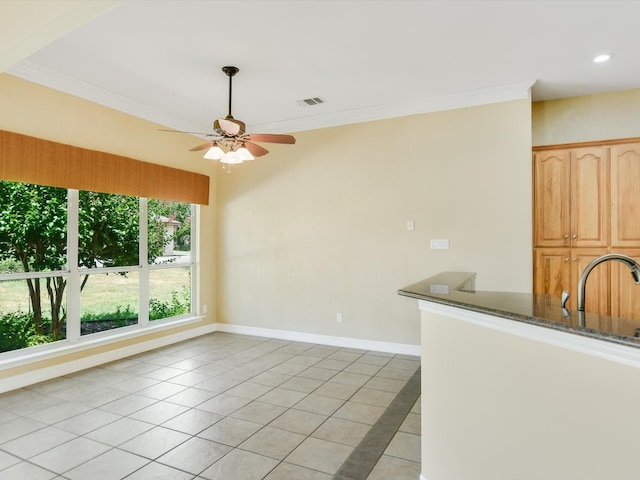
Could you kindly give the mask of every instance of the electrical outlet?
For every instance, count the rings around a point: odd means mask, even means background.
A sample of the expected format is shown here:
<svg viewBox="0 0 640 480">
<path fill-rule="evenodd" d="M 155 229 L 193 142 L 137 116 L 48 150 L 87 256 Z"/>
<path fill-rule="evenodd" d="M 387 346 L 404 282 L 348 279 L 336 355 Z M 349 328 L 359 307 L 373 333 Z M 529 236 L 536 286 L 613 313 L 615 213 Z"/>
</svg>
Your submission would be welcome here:
<svg viewBox="0 0 640 480">
<path fill-rule="evenodd" d="M 448 285 L 436 284 L 432 284 L 430 287 L 430 292 L 436 294 L 449 294 L 449 287 Z"/>
<path fill-rule="evenodd" d="M 449 240 L 447 239 L 432 239 L 430 242 L 430 248 L 433 249 L 449 249 Z"/>
<path fill-rule="evenodd" d="M 208 309 L 207 305 L 205 304 L 203 304 L 202 307 L 202 313 L 207 313 Z"/>
<path fill-rule="evenodd" d="M 414 220 L 407 220 L 407 224 L 406 225 L 407 231 L 412 232 L 415 230 L 415 224 Z"/>
<path fill-rule="evenodd" d="M 341 313 L 337 313 L 336 318 L 336 322 L 338 323 L 342 323 L 343 319 L 343 314 Z"/>
</svg>

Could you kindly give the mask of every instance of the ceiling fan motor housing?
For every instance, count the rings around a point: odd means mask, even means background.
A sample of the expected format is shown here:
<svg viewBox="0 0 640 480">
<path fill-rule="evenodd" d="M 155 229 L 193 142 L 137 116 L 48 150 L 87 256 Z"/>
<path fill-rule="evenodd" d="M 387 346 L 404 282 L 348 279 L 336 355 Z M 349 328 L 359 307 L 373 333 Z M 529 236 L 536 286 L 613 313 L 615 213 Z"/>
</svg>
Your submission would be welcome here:
<svg viewBox="0 0 640 480">
<path fill-rule="evenodd" d="M 236 135 L 242 135 L 246 132 L 246 127 L 245 123 L 239 120 L 235 119 L 231 116 L 227 116 L 225 119 L 236 124 L 240 127 L 239 131 Z M 229 136 L 229 134 L 224 131 L 221 127 L 218 119 L 216 119 L 213 124 L 213 128 L 216 133 L 222 136 Z"/>
<path fill-rule="evenodd" d="M 239 68 L 234 66 L 225 66 L 223 67 L 222 68 L 223 71 L 227 76 L 231 77 L 238 73 L 239 72 Z"/>
</svg>

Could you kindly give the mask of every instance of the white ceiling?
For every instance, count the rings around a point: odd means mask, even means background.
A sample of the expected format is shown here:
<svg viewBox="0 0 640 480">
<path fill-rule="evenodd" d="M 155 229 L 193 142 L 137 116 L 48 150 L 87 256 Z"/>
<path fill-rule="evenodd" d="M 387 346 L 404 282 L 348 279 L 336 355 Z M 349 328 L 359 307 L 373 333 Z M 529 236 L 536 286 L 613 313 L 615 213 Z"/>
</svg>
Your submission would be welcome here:
<svg viewBox="0 0 640 480">
<path fill-rule="evenodd" d="M 209 133 L 212 121 L 227 114 L 228 80 L 220 67 L 232 64 L 241 68 L 233 83 L 233 117 L 245 121 L 250 132 L 289 132 L 428 111 L 467 104 L 471 105 L 532 87 L 534 101 L 640 88 L 640 1 L 460 1 L 346 0 L 298 1 L 137 0 L 101 2 L 56 1 L 66 7 L 59 14 L 80 26 L 60 29 L 51 35 L 53 21 L 33 28 L 40 39 L 31 50 L 13 48 L 13 56 L 25 52 L 4 68 L 7 72 L 173 128 Z M 29 7 L 35 16 L 45 2 L 2 0 L 5 26 L 19 20 L 6 6 L 21 3 L 21 16 Z M 594 55 L 610 51 L 616 56 L 606 64 L 593 64 Z M 299 99 L 322 97 L 327 103 L 311 107 L 298 105 Z M 78 11 L 102 3 L 100 15 L 78 15 Z"/>
</svg>

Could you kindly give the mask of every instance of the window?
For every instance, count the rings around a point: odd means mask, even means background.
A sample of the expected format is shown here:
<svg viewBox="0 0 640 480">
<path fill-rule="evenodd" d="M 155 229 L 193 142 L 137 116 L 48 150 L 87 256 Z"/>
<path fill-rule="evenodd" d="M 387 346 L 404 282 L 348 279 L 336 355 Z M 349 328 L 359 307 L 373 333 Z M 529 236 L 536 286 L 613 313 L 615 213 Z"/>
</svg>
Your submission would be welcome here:
<svg viewBox="0 0 640 480">
<path fill-rule="evenodd" d="M 191 251 L 192 215 L 192 207 L 189 203 L 148 199 L 148 231 L 155 234 L 149 234 L 149 249 L 148 254 L 149 270 L 149 317 L 152 321 L 184 314 L 190 312 L 191 298 L 191 271 L 192 255 Z M 156 249 L 162 249 L 161 253 Z"/>
<path fill-rule="evenodd" d="M 191 254 L 193 236 L 192 219 L 195 208 L 192 204 L 94 192 L 72 190 L 28 184 L 0 181 L 0 353 L 60 340 L 74 341 L 85 336 L 122 328 L 145 328 L 150 322 L 185 317 L 191 313 L 193 258 Z"/>
</svg>

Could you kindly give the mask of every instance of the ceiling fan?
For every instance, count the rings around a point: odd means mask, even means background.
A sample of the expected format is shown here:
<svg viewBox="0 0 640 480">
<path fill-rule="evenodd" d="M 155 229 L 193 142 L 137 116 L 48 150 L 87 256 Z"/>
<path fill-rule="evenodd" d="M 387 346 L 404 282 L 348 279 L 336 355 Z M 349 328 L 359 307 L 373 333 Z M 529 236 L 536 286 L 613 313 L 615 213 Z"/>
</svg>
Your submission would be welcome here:
<svg viewBox="0 0 640 480">
<path fill-rule="evenodd" d="M 229 78 L 229 90 L 228 113 L 226 117 L 215 120 L 213 124 L 214 133 L 206 133 L 188 132 L 162 129 L 162 131 L 203 135 L 211 139 L 205 143 L 190 149 L 190 151 L 198 151 L 207 150 L 203 158 L 217 160 L 223 163 L 230 164 L 237 164 L 270 153 L 267 149 L 255 143 L 255 141 L 271 143 L 294 144 L 296 139 L 291 135 L 279 134 L 246 134 L 245 129 L 245 123 L 234 118 L 231 113 L 232 101 L 232 79 L 239 72 L 239 68 L 232 66 L 225 66 L 221 69 Z"/>
</svg>

